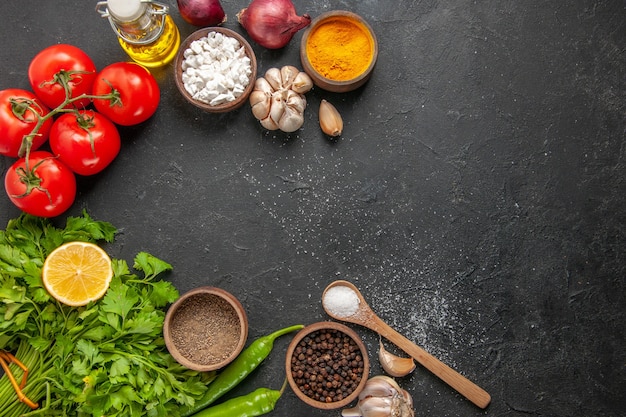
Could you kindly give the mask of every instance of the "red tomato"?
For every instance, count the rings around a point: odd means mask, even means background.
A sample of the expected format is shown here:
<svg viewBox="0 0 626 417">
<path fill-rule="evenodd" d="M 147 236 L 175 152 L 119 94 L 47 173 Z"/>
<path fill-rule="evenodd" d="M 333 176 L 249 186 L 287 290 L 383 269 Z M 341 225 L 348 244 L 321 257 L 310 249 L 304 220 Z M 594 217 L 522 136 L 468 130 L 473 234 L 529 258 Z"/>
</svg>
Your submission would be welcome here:
<svg viewBox="0 0 626 417">
<path fill-rule="evenodd" d="M 119 153 L 121 146 L 121 139 L 116 126 L 103 115 L 91 110 L 82 110 L 77 113 L 65 113 L 56 120 L 51 128 L 49 142 L 52 152 L 71 169 L 77 174 L 86 176 L 95 174 L 101 171 L 109 165 Z"/>
<path fill-rule="evenodd" d="M 62 162 L 47 151 L 36 151 L 31 153 L 28 162 L 28 172 L 25 158 L 21 158 L 10 167 L 5 176 L 5 189 L 11 201 L 21 210 L 32 215 L 42 217 L 54 217 L 63 213 L 73 204 L 76 194 L 76 179 L 74 173 Z"/>
<path fill-rule="evenodd" d="M 119 102 L 113 102 L 103 99 L 93 99 L 97 111 L 103 114 L 116 124 L 124 126 L 135 125 L 145 121 L 155 113 L 160 100 L 160 89 L 153 75 L 145 68 L 138 64 L 129 62 L 119 62 L 110 65 L 101 70 L 94 83 L 93 90 L 93 95 L 109 95 L 114 87 L 119 93 Z"/>
<path fill-rule="evenodd" d="M 49 109 L 32 93 L 26 90 L 18 89 L 7 89 L 0 91 L 0 154 L 10 157 L 16 158 L 22 144 L 24 137 L 32 132 L 38 120 L 37 114 L 44 116 L 49 113 Z M 49 132 L 52 125 L 52 119 L 47 119 L 39 129 L 32 141 L 31 150 L 37 150 L 48 138 Z"/>
<path fill-rule="evenodd" d="M 28 77 L 33 91 L 48 107 L 55 108 L 62 104 L 66 98 L 66 92 L 60 77 L 64 78 L 71 91 L 71 97 L 76 97 L 82 94 L 90 94 L 96 74 L 96 68 L 91 58 L 83 51 L 75 46 L 64 44 L 60 44 L 47 47 L 38 53 L 32 60 L 28 69 Z M 90 104 L 90 98 L 83 98 L 67 105 L 65 108 L 84 108 Z"/>
</svg>

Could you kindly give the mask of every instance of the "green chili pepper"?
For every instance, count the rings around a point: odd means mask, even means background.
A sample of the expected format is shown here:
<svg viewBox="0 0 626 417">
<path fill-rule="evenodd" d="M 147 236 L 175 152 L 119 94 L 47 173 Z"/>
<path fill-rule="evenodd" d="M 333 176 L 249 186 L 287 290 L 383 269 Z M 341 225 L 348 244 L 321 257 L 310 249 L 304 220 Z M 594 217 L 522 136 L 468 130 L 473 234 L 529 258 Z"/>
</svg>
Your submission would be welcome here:
<svg viewBox="0 0 626 417">
<path fill-rule="evenodd" d="M 224 402 L 208 408 L 206 408 L 193 415 L 193 417 L 254 417 L 263 415 L 272 411 L 285 388 L 287 380 L 286 379 L 280 391 L 266 388 L 260 388 L 248 394 L 230 399 Z"/>
<path fill-rule="evenodd" d="M 303 328 L 304 326 L 300 324 L 284 328 L 268 335 L 260 337 L 250 344 L 245 350 L 240 353 L 234 361 L 221 371 L 218 375 L 211 383 L 202 398 L 197 401 L 193 406 L 184 406 L 180 408 L 180 417 L 188 417 L 206 408 L 222 396 L 231 390 L 255 369 L 270 353 L 273 347 L 274 342 L 278 337 Z"/>
</svg>

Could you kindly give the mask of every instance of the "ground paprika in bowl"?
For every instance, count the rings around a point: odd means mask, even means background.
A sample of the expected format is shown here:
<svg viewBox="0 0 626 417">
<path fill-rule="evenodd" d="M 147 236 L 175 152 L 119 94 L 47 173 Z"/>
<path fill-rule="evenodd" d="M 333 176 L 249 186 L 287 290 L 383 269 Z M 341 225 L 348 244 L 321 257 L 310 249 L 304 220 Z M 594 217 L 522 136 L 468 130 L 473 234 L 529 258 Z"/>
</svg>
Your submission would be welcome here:
<svg viewBox="0 0 626 417">
<path fill-rule="evenodd" d="M 304 32 L 301 40 L 300 55 L 303 68 L 317 86 L 330 92 L 344 92 L 351 91 L 360 87 L 369 79 L 374 68 L 378 54 L 378 46 L 376 37 L 370 25 L 360 16 L 350 11 L 336 10 L 319 15 Z"/>
</svg>

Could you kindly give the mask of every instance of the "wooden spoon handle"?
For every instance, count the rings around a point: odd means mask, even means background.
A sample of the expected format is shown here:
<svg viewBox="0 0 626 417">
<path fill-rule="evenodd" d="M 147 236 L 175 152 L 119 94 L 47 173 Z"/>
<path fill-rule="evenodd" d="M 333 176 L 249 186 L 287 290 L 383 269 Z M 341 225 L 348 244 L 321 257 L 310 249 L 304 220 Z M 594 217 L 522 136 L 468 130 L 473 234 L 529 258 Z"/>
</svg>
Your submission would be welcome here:
<svg viewBox="0 0 626 417">
<path fill-rule="evenodd" d="M 474 404 L 483 409 L 487 407 L 491 400 L 490 395 L 484 390 L 477 385 L 412 342 L 392 328 L 375 315 L 370 322 L 373 326 L 372 330 L 374 330 L 403 350 L 412 357 L 419 363 L 453 388 Z"/>
</svg>

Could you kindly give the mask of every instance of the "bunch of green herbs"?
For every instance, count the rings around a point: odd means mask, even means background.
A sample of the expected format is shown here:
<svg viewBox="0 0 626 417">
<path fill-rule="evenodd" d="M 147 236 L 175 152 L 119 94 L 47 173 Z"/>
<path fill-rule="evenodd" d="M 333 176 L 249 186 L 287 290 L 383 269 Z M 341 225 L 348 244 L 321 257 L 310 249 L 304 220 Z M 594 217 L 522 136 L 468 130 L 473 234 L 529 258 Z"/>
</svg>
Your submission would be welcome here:
<svg viewBox="0 0 626 417">
<path fill-rule="evenodd" d="M 83 307 L 69 307 L 58 302 L 48 294 L 41 280 L 41 269 L 47 255 L 63 243 L 73 241 L 112 242 L 117 231 L 111 224 L 94 220 L 85 211 L 81 216 L 68 218 L 64 228 L 57 228 L 49 220 L 24 214 L 9 221 L 6 230 L 0 232 L 0 349 L 13 354 L 30 370 L 23 393 L 40 406 L 33 411 L 19 400 L 6 375 L 0 375 L 0 417 L 40 415 L 47 416 L 178 416 L 178 407 L 193 405 L 204 393 L 215 374 L 192 371 L 179 365 L 167 351 L 162 334 L 165 307 L 180 295 L 170 282 L 159 279 L 159 275 L 171 269 L 171 265 L 145 252 L 139 253 L 134 260 L 133 274 L 124 260 L 112 259 L 114 278 L 104 298 Z M 19 367 L 11 364 L 11 371 L 19 382 L 23 374 Z"/>
</svg>

